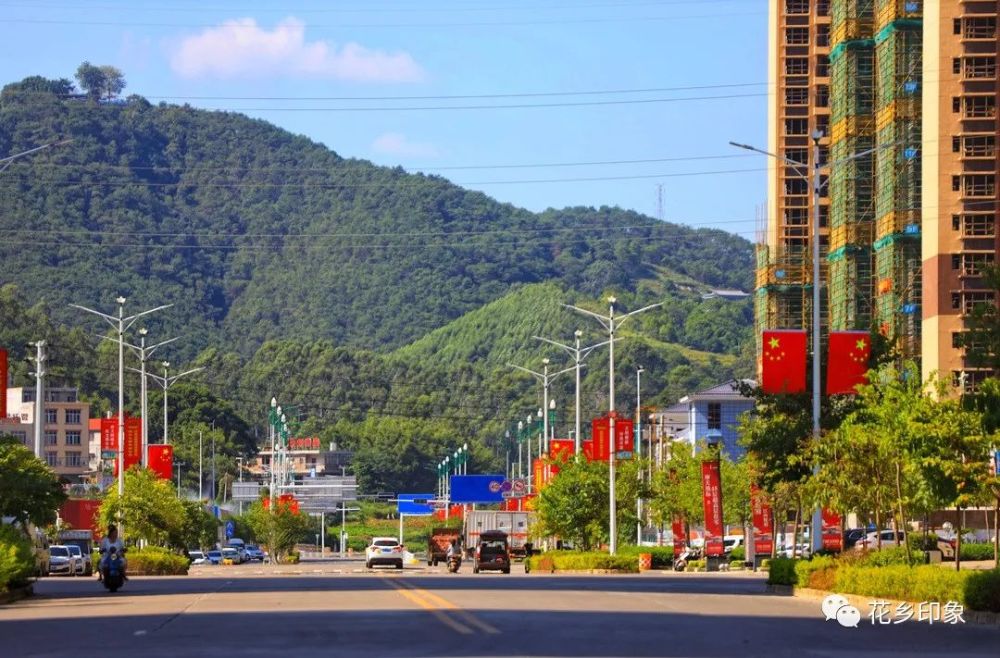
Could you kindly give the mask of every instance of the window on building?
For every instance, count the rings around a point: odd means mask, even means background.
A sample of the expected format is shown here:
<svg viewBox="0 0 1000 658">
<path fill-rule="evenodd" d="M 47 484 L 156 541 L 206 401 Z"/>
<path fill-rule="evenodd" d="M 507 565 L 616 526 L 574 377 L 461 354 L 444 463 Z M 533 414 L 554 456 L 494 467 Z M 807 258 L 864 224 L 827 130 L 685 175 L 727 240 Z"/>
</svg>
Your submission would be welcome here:
<svg viewBox="0 0 1000 658">
<path fill-rule="evenodd" d="M 80 467 L 85 465 L 82 458 L 82 452 L 75 451 L 65 453 L 66 461 L 66 466 L 71 467 Z"/>
<path fill-rule="evenodd" d="M 45 411 L 45 423 L 50 424 L 57 424 L 57 409 L 46 408 Z"/>
<path fill-rule="evenodd" d="M 965 57 L 963 72 L 964 77 L 968 79 L 991 79 L 996 77 L 996 58 L 991 56 Z"/>
<path fill-rule="evenodd" d="M 951 270 L 958 270 L 961 266 L 961 256 L 958 254 L 951 254 Z"/>
<path fill-rule="evenodd" d="M 797 118 L 795 119 L 785 119 L 785 135 L 808 135 L 808 120 L 804 118 Z"/>
<path fill-rule="evenodd" d="M 807 75 L 809 70 L 809 60 L 805 57 L 790 57 L 785 60 L 785 73 L 788 75 Z"/>
<path fill-rule="evenodd" d="M 961 140 L 963 155 L 967 157 L 995 157 L 996 136 L 992 135 L 978 135 L 974 136 L 968 136 Z M 959 149 L 954 147 L 954 141 L 960 138 L 953 138 L 953 150 L 958 151 Z"/>
<path fill-rule="evenodd" d="M 81 432 L 77 431 L 67 431 L 65 434 L 65 445 L 81 445 Z"/>
<path fill-rule="evenodd" d="M 992 305 L 994 302 L 994 293 L 991 291 L 968 291 L 963 294 L 962 299 L 963 303 L 962 310 L 964 315 L 972 315 L 977 307 Z"/>
<path fill-rule="evenodd" d="M 793 149 L 786 149 L 785 153 L 785 157 L 790 160 L 797 163 L 808 164 L 808 149 L 795 148 Z"/>
<path fill-rule="evenodd" d="M 792 15 L 809 14 L 809 0 L 785 0 L 786 14 Z"/>
<path fill-rule="evenodd" d="M 13 436 L 24 445 L 28 445 L 27 433 L 23 431 L 15 431 L 11 432 L 12 437 Z"/>
<path fill-rule="evenodd" d="M 964 177 L 963 195 L 969 197 L 991 197 L 995 196 L 995 176 L 992 174 L 969 174 Z"/>
<path fill-rule="evenodd" d="M 58 453 L 53 451 L 46 451 L 45 456 L 46 462 L 48 466 L 53 468 L 59 466 Z"/>
<path fill-rule="evenodd" d="M 952 113 L 959 113 L 961 110 L 961 98 L 956 96 L 952 98 Z"/>
<path fill-rule="evenodd" d="M 962 228 L 964 237 L 995 237 L 995 214 L 969 214 L 962 217 Z"/>
<path fill-rule="evenodd" d="M 816 77 L 829 77 L 829 59 L 827 55 L 822 55 L 816 57 Z"/>
<path fill-rule="evenodd" d="M 830 39 L 829 35 L 830 33 L 830 24 L 821 24 L 817 26 L 817 47 L 829 47 Z"/>
<path fill-rule="evenodd" d="M 965 96 L 964 118 L 992 118 L 996 116 L 996 97 L 992 95 L 978 95 L 976 96 Z"/>
<path fill-rule="evenodd" d="M 721 430 L 722 426 L 722 412 L 721 403 L 714 402 L 707 405 L 707 428 L 710 430 Z"/>
<path fill-rule="evenodd" d="M 50 446 L 57 445 L 58 439 L 58 435 L 56 431 L 48 430 L 44 432 L 44 444 Z"/>
<path fill-rule="evenodd" d="M 951 292 L 951 307 L 953 310 L 957 310 L 961 309 L 961 294 L 957 292 Z"/>
<path fill-rule="evenodd" d="M 789 195 L 803 195 L 808 194 L 808 183 L 804 180 L 800 178 L 790 178 L 784 180 L 785 193 Z"/>
<path fill-rule="evenodd" d="M 801 106 L 808 105 L 808 87 L 793 87 L 785 89 L 785 101 L 787 105 L 794 106 Z"/>
<path fill-rule="evenodd" d="M 969 276 L 981 276 L 984 266 L 993 266 L 995 259 L 995 254 L 991 253 L 977 253 L 973 254 L 967 253 L 962 255 L 962 275 Z"/>
<path fill-rule="evenodd" d="M 962 70 L 961 58 L 953 58 L 953 74 L 961 74 Z"/>
<path fill-rule="evenodd" d="M 807 27 L 790 27 L 786 29 L 786 38 L 785 43 L 788 45 L 808 45 L 809 41 L 809 31 Z"/>
<path fill-rule="evenodd" d="M 829 93 L 829 86 L 825 85 L 818 85 L 816 88 L 816 107 L 828 107 L 830 98 Z"/>
<path fill-rule="evenodd" d="M 962 30 L 961 19 L 955 19 L 955 34 L 961 34 L 968 39 L 991 39 L 995 38 L 997 25 L 995 17 L 966 17 L 964 25 L 964 30 Z"/>
<path fill-rule="evenodd" d="M 816 129 L 820 134 L 822 136 L 828 136 L 830 133 L 829 127 L 830 125 L 830 115 L 818 115 L 816 118 Z"/>
<path fill-rule="evenodd" d="M 65 409 L 65 423 L 68 425 L 79 425 L 81 421 L 81 409 Z"/>
<path fill-rule="evenodd" d="M 952 190 L 957 192 L 961 190 L 961 177 L 953 174 L 952 179 Z"/>
<path fill-rule="evenodd" d="M 817 16 L 828 16 L 830 11 L 830 0 L 818 0 L 816 4 L 817 12 Z"/>
</svg>

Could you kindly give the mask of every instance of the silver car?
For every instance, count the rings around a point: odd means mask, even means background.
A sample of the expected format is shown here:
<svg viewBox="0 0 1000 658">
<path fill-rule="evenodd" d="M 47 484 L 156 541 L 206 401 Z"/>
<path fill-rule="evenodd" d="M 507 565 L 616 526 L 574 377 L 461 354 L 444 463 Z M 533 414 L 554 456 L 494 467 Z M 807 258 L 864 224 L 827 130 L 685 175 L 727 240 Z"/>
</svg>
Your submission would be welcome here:
<svg viewBox="0 0 1000 658">
<path fill-rule="evenodd" d="M 74 575 L 87 575 L 90 571 L 89 556 L 85 555 L 79 546 L 72 544 L 67 544 L 66 547 L 74 558 L 76 558 L 76 562 Z"/>
<path fill-rule="evenodd" d="M 77 565 L 82 562 L 75 557 L 70 551 L 69 547 L 62 545 L 54 545 L 49 548 L 49 574 L 77 575 L 79 567 Z"/>
</svg>

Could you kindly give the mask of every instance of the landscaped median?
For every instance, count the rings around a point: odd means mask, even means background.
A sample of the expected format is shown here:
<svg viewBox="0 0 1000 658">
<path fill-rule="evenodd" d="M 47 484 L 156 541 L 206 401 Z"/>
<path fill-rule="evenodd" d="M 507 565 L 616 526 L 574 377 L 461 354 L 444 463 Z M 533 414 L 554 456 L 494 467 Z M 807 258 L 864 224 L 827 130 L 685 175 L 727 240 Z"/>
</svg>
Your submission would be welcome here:
<svg viewBox="0 0 1000 658">
<path fill-rule="evenodd" d="M 154 547 L 147 547 L 142 549 L 128 551 L 126 555 L 129 575 L 188 575 L 189 561 L 184 556 L 173 553 L 164 548 Z"/>
<path fill-rule="evenodd" d="M 534 555 L 527 560 L 531 572 L 555 573 L 560 572 L 591 573 L 638 573 L 639 567 L 637 555 L 631 554 L 613 556 L 602 552 L 584 552 L 553 551 L 538 555 Z"/>
<path fill-rule="evenodd" d="M 777 558 L 770 561 L 768 583 L 778 591 L 786 587 L 794 592 L 808 589 L 815 593 L 832 593 L 906 602 L 939 602 L 943 605 L 949 601 L 961 604 L 968 612 L 988 614 L 974 614 L 975 620 L 993 624 L 1000 624 L 1000 615 L 987 613 L 1000 613 L 1000 570 L 977 570 L 955 571 L 932 565 L 909 565 L 900 548 L 844 558 L 818 556 L 808 559 Z"/>
</svg>

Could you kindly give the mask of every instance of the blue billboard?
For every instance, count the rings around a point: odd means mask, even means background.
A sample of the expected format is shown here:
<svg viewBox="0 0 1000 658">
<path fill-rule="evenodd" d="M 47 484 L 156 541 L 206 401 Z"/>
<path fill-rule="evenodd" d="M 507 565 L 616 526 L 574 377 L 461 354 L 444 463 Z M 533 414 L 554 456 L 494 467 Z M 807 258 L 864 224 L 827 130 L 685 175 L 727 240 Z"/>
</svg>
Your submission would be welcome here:
<svg viewBox="0 0 1000 658">
<path fill-rule="evenodd" d="M 492 475 L 452 475 L 450 479 L 450 501 L 455 504 L 462 503 L 499 503 L 503 501 L 503 484 L 506 478 L 503 474 L 494 474 Z"/>
<path fill-rule="evenodd" d="M 435 498 L 435 494 L 431 493 L 420 493 L 418 494 L 399 494 L 397 497 L 397 508 L 399 514 L 411 516 L 417 515 L 422 516 L 429 516 L 433 514 L 433 509 L 432 502 Z"/>
</svg>

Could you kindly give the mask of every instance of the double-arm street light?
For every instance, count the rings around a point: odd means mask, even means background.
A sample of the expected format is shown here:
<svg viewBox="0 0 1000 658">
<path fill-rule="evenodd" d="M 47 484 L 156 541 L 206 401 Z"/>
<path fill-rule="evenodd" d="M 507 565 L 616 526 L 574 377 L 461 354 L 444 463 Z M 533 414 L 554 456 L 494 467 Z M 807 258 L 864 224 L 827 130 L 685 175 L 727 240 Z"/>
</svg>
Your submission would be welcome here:
<svg viewBox="0 0 1000 658">
<path fill-rule="evenodd" d="M 118 391 L 118 464 L 119 468 L 118 487 L 118 493 L 120 497 L 124 495 L 124 443 L 125 439 L 124 394 L 124 334 L 139 318 L 173 306 L 172 304 L 163 305 L 129 316 L 124 316 L 125 297 L 119 296 L 116 300 L 118 307 L 118 316 L 111 315 L 76 304 L 70 304 L 71 307 L 99 316 L 116 329 L 119 356 Z"/>
<path fill-rule="evenodd" d="M 542 383 L 543 389 L 543 409 L 549 409 L 549 393 L 551 380 L 560 375 L 578 368 L 580 364 L 552 373 L 549 372 L 549 358 L 543 358 L 543 372 L 538 372 L 524 367 L 509 363 L 508 366 L 529 374 L 535 377 Z M 543 413 L 540 409 L 539 415 L 542 416 L 543 430 L 543 441 L 540 447 L 540 455 L 548 453 L 549 431 L 548 415 Z M 529 417 L 529 426 L 531 421 Z"/>
<path fill-rule="evenodd" d="M 161 364 L 164 370 L 163 376 L 161 377 L 152 373 L 145 373 L 146 376 L 152 379 L 163 388 L 163 444 L 169 444 L 168 421 L 168 389 L 181 378 L 200 371 L 205 370 L 205 367 L 199 367 L 192 369 L 170 376 L 169 373 L 170 362 L 164 360 Z"/>
<path fill-rule="evenodd" d="M 148 430 L 148 398 L 146 364 L 155 350 L 162 346 L 177 341 L 177 337 L 147 347 L 144 342 L 149 331 L 144 327 L 139 329 L 140 339 L 140 345 L 138 346 L 125 342 L 125 346 L 131 349 L 140 360 L 140 369 L 128 368 L 140 374 L 141 382 L 140 394 L 141 400 L 141 433 L 142 451 L 141 462 L 143 466 L 147 466 Z M 114 341 L 103 334 L 100 338 Z"/>
<path fill-rule="evenodd" d="M 615 476 L 615 446 L 616 440 L 615 407 L 614 351 L 615 333 L 629 317 L 663 305 L 662 303 L 652 304 L 615 318 L 614 307 L 617 299 L 611 295 L 608 299 L 609 305 L 609 314 L 605 316 L 571 305 L 563 304 L 564 307 L 592 317 L 598 321 L 609 333 L 609 458 L 609 554 L 616 555 L 617 539 Z"/>
<path fill-rule="evenodd" d="M 821 332 L 820 315 L 821 293 L 820 242 L 820 199 L 822 188 L 828 182 L 821 179 L 820 171 L 823 165 L 831 169 L 851 161 L 865 157 L 886 148 L 897 146 L 903 142 L 893 142 L 862 151 L 826 164 L 821 163 L 819 141 L 824 135 L 823 131 L 817 130 L 812 133 L 813 145 L 813 163 L 811 181 L 813 201 L 812 244 L 813 276 L 812 327 L 813 360 L 812 371 L 812 431 L 814 443 L 819 441 L 821 432 Z M 729 141 L 732 146 L 764 155 L 779 160 L 792 167 L 800 179 L 810 183 L 807 163 L 801 162 L 745 144 Z M 817 550 L 822 547 L 820 510 L 816 509 L 813 514 L 812 533 L 813 550 Z"/>
<path fill-rule="evenodd" d="M 606 341 L 584 348 L 580 347 L 582 331 L 576 329 L 574 333 L 575 341 L 575 347 L 557 342 L 540 336 L 534 336 L 534 338 L 558 347 L 564 350 L 574 359 L 575 379 L 575 432 L 574 436 L 575 446 L 575 454 L 580 455 L 582 446 L 581 431 L 581 407 L 580 403 L 581 381 L 581 375 L 580 371 L 583 366 L 583 360 L 597 348 L 607 345 L 611 341 Z"/>
</svg>

